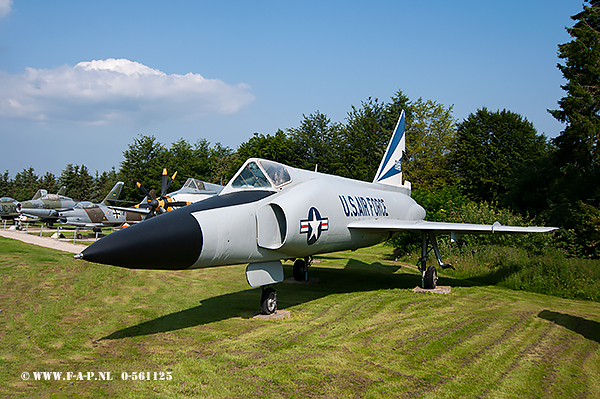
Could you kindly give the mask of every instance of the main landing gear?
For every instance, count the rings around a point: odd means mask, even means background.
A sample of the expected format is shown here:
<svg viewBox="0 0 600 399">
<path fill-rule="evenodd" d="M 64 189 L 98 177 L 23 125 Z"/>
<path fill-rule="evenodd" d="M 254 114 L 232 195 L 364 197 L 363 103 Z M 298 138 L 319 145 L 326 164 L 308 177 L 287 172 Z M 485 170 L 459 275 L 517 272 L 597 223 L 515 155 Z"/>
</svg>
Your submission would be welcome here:
<svg viewBox="0 0 600 399">
<path fill-rule="evenodd" d="M 312 262 L 312 257 L 308 256 L 303 259 L 299 258 L 295 260 L 293 267 L 293 276 L 296 281 L 308 281 L 308 267 Z"/>
<path fill-rule="evenodd" d="M 422 252 L 421 257 L 417 263 L 418 270 L 422 273 L 422 288 L 427 289 L 435 289 L 437 286 L 438 277 L 437 276 L 437 270 L 434 265 L 427 267 L 427 262 L 429 251 L 429 243 L 434 251 L 439 266 L 443 269 L 450 268 L 454 269 L 452 265 L 446 264 L 442 261 L 440 252 L 438 247 L 435 233 L 432 231 L 424 231 L 422 234 Z"/>
</svg>

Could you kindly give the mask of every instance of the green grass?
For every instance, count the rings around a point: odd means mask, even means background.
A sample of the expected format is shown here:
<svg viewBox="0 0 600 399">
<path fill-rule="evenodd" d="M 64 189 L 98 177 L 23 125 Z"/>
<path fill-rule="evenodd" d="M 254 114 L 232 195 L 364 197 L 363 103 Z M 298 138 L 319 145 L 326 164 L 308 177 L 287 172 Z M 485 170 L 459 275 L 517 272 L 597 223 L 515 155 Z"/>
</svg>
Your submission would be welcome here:
<svg viewBox="0 0 600 399">
<path fill-rule="evenodd" d="M 460 279 L 444 274 L 439 284 L 452 285 L 452 293 L 444 295 L 411 292 L 421 279 L 413 266 L 392 262 L 388 246 L 322 256 L 308 271 L 315 284 L 277 284 L 279 308 L 291 311 L 291 318 L 280 321 L 251 319 L 259 307 L 259 290 L 247 287 L 243 265 L 179 272 L 135 271 L 72 260 L 71 255 L 0 238 L 0 269 L 3 284 L 0 293 L 1 397 L 126 397 L 130 398 L 235 397 L 432 397 L 600 397 L 600 310 L 596 302 L 572 300 L 492 286 L 479 279 Z M 23 381 L 20 376 L 24 371 L 89 372 L 111 371 L 114 381 Z M 172 381 L 121 381 L 121 372 L 171 372 Z M 291 263 L 285 263 L 286 276 L 291 276 Z"/>
</svg>

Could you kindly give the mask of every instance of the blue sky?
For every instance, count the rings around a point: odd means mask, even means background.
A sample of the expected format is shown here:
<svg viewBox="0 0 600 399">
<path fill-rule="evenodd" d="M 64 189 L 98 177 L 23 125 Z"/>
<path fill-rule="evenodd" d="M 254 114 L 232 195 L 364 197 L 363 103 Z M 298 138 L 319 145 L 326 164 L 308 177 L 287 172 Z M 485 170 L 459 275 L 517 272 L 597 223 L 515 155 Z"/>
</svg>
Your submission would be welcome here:
<svg viewBox="0 0 600 399">
<path fill-rule="evenodd" d="M 0 131 L 1 143 L 0 172 L 8 170 L 11 176 L 32 165 L 39 175 L 49 171 L 59 175 L 68 163 L 85 164 L 92 173 L 118 167 L 123 153 L 138 134 L 153 135 L 166 146 L 182 137 L 192 143 L 202 138 L 234 148 L 257 132 L 267 134 L 299 125 L 303 116 L 319 110 L 335 121 L 343 121 L 348 111 L 370 97 L 386 102 L 400 89 L 413 100 L 420 97 L 454 107 L 454 116 L 461 121 L 479 108 L 506 109 L 523 115 L 542 133 L 554 138 L 564 128 L 545 111 L 554 108 L 564 93 L 560 87 L 564 82 L 557 68 L 557 45 L 571 40 L 564 27 L 574 24 L 569 17 L 582 10 L 582 0 L 541 0 L 488 2 L 466 0 L 417 2 L 413 1 L 170 1 L 40 1 L 0 0 Z"/>
</svg>

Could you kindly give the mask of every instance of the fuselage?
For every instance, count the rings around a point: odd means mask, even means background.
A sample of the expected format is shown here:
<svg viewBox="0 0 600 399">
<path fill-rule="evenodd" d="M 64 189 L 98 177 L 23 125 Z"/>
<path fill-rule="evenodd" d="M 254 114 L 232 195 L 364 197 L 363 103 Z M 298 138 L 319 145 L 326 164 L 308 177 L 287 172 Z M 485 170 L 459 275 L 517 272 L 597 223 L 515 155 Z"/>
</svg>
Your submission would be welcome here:
<svg viewBox="0 0 600 399">
<path fill-rule="evenodd" d="M 18 202 L 12 198 L 8 197 L 2 197 L 0 200 L 0 217 L 3 219 L 14 219 L 20 215 L 17 210 Z"/>
<path fill-rule="evenodd" d="M 65 211 L 59 212 L 59 219 L 61 223 L 77 226 L 84 227 L 116 226 L 128 222 L 138 222 L 143 220 L 143 216 L 137 213 L 113 209 L 108 206 L 101 204 L 96 204 L 89 202 L 81 202 L 72 209 Z"/>
<path fill-rule="evenodd" d="M 196 219 L 202 231 L 203 249 L 198 259 L 192 267 L 202 267 L 293 258 L 370 246 L 387 239 L 390 234 L 379 231 L 355 231 L 346 227 L 348 223 L 355 220 L 395 218 L 407 219 L 422 218 L 425 211 L 404 192 L 375 186 L 371 183 L 359 182 L 334 176 L 290 168 L 290 173 L 296 181 L 278 191 L 264 191 L 264 197 L 250 202 L 228 207 L 190 211 L 191 215 Z M 244 197 L 253 192 L 260 193 L 259 189 L 225 191 L 225 195 Z M 213 200 L 218 203 L 219 196 Z"/>
<path fill-rule="evenodd" d="M 22 202 L 19 204 L 18 209 L 20 213 L 42 218 L 56 218 L 57 216 L 56 210 L 63 209 L 68 209 L 73 207 L 78 203 L 71 198 L 60 195 L 54 194 L 48 194 L 40 198 Z"/>
<path fill-rule="evenodd" d="M 410 191 L 405 188 L 365 182 L 293 168 L 263 160 L 250 159 L 220 194 L 143 222 L 112 234 L 96 242 L 82 252 L 83 258 L 90 261 L 132 268 L 169 269 L 201 268 L 242 263 L 257 263 L 371 246 L 388 238 L 390 233 L 380 230 L 356 230 L 346 227 L 352 221 L 386 219 L 419 220 L 425 218 L 425 210 L 410 197 Z M 256 179 L 257 174 L 265 175 Z"/>
</svg>

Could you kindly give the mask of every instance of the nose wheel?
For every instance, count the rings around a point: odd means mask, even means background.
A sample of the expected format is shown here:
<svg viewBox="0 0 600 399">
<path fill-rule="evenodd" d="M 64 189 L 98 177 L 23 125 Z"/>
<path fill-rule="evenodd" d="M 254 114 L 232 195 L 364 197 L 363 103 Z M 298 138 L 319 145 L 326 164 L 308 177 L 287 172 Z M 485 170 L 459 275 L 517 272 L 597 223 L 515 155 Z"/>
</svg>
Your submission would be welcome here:
<svg viewBox="0 0 600 399">
<path fill-rule="evenodd" d="M 266 315 L 273 314 L 277 309 L 277 296 L 275 288 L 270 286 L 261 286 L 261 309 L 262 313 Z"/>
</svg>

